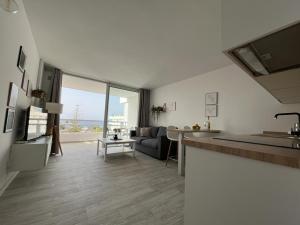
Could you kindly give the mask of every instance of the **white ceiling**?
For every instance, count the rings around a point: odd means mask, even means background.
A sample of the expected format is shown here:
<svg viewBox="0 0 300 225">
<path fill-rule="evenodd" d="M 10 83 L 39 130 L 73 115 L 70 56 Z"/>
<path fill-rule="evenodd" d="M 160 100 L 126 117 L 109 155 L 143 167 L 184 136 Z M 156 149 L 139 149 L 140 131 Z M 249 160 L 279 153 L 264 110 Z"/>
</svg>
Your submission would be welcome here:
<svg viewBox="0 0 300 225">
<path fill-rule="evenodd" d="M 24 4 L 41 57 L 48 63 L 52 64 L 62 69 L 66 72 L 98 79 L 120 83 L 135 87 L 153 88 L 194 76 L 228 65 L 230 61 L 221 53 L 221 0 L 78 0 L 24 0 Z"/>
</svg>

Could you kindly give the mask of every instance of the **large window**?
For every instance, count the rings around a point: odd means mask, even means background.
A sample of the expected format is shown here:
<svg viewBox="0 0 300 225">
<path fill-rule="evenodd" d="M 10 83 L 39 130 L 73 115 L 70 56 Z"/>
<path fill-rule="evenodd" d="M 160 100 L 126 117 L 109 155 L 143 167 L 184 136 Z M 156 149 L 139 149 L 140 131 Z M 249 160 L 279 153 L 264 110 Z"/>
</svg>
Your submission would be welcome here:
<svg viewBox="0 0 300 225">
<path fill-rule="evenodd" d="M 95 141 L 99 137 L 112 135 L 117 133 L 125 137 L 129 135 L 130 130 L 135 128 L 137 126 L 139 94 L 136 90 L 131 90 L 114 87 L 107 83 L 90 80 L 67 75 L 63 75 L 63 80 L 61 101 L 64 106 L 63 112 L 60 118 L 60 136 L 61 142 Z"/>
</svg>

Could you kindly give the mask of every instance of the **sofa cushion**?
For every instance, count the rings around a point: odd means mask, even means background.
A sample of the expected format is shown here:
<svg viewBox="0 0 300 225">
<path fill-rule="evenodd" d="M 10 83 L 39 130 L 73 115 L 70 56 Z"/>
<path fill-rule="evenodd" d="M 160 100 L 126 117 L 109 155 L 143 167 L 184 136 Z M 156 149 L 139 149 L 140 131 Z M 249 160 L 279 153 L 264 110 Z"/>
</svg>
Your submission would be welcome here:
<svg viewBox="0 0 300 225">
<path fill-rule="evenodd" d="M 158 142 L 159 142 L 158 138 L 151 138 L 149 139 L 145 139 L 141 141 L 141 144 L 148 147 L 155 149 L 159 148 L 158 147 Z"/>
<path fill-rule="evenodd" d="M 131 137 L 131 139 L 136 140 L 136 143 L 141 144 L 142 141 L 148 138 L 144 137 Z"/>
<path fill-rule="evenodd" d="M 157 136 L 158 131 L 159 127 L 151 127 L 151 137 L 156 138 Z"/>
<path fill-rule="evenodd" d="M 159 127 L 157 135 L 157 137 L 166 136 L 166 127 Z"/>
<path fill-rule="evenodd" d="M 140 133 L 140 128 L 138 127 L 135 128 L 136 134 L 137 137 L 141 136 Z"/>
<path fill-rule="evenodd" d="M 140 136 L 145 137 L 151 137 L 151 127 L 144 127 L 140 129 Z"/>
</svg>

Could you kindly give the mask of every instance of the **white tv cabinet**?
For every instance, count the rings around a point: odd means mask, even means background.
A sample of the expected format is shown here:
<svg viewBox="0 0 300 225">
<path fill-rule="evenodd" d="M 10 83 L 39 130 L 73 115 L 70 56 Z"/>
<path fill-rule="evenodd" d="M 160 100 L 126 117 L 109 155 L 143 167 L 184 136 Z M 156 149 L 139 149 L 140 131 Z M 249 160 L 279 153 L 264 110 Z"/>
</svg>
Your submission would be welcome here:
<svg viewBox="0 0 300 225">
<path fill-rule="evenodd" d="M 43 136 L 45 137 L 41 137 L 34 141 L 32 141 L 21 143 L 16 143 L 12 145 L 8 169 L 11 171 L 25 171 L 42 169 L 43 168 L 47 165 L 51 149 L 52 141 L 52 136 Z"/>
</svg>

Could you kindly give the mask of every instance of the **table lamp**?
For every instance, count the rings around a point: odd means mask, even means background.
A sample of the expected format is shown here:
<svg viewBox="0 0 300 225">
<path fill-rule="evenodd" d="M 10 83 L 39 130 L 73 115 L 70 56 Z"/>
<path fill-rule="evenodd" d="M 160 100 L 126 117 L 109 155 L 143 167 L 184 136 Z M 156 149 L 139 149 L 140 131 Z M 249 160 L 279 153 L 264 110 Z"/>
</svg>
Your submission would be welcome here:
<svg viewBox="0 0 300 225">
<path fill-rule="evenodd" d="M 46 104 L 45 108 L 49 114 L 61 114 L 63 110 L 63 104 L 50 102 L 46 102 Z"/>
</svg>

